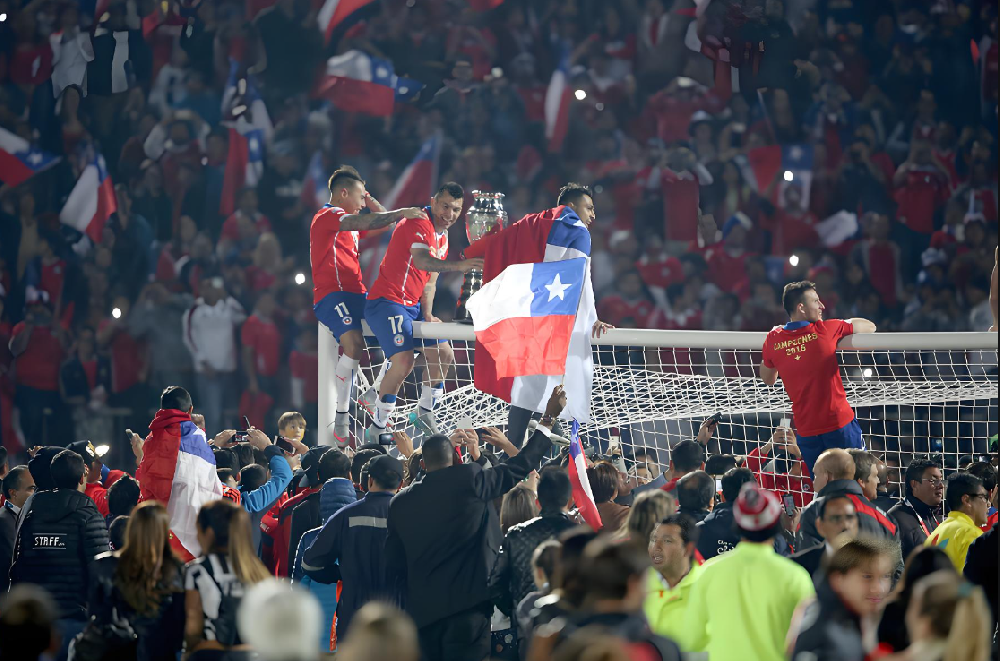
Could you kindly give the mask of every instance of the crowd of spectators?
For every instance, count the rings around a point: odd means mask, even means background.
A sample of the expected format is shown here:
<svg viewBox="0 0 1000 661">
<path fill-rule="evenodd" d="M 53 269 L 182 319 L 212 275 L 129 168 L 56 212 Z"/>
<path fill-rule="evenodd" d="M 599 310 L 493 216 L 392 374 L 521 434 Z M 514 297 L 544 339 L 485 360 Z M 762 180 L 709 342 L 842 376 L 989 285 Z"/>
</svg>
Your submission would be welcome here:
<svg viewBox="0 0 1000 661">
<path fill-rule="evenodd" d="M 836 658 L 841 661 L 986 661 L 997 652 L 997 466 L 984 460 L 944 470 L 940 457 L 917 458 L 906 467 L 904 498 L 888 498 L 878 479 L 878 461 L 869 451 L 833 449 L 822 452 L 796 499 L 775 482 L 774 467 L 748 458 L 706 454 L 705 436 L 676 445 L 662 474 L 653 454 L 587 457 L 587 473 L 600 521 L 583 524 L 583 491 L 574 486 L 569 448 L 557 449 L 552 424 L 568 401 L 558 386 L 546 403 L 546 417 L 520 449 L 494 429 L 428 436 L 417 448 L 403 431 L 393 434 L 393 448 L 375 444 L 351 448 L 279 446 L 255 428 L 243 436 L 226 429 L 207 439 L 189 392 L 174 386 L 164 390 L 150 435 L 132 437 L 135 471 L 108 470 L 88 442 L 34 448 L 29 465 L 9 468 L 0 456 L 0 572 L 0 658 L 73 659 L 316 661 L 329 652 L 353 661 L 511 661 L 529 659 L 711 660 Z M 211 495 L 199 506 L 197 498 L 206 485 L 190 465 L 207 456 Z M 801 454 L 780 426 L 771 443 L 791 460 Z M 302 429 L 301 416 L 291 411 L 278 420 L 284 434 Z M 179 430 L 181 450 L 163 465 L 163 450 Z"/>
<path fill-rule="evenodd" d="M 98 437 L 112 427 L 99 410 L 121 411 L 127 425 L 142 427 L 150 412 L 141 404 L 171 383 L 196 387 L 210 426 L 235 427 L 238 411 L 265 427 L 279 402 L 312 415 L 317 400 L 315 322 L 309 303 L 307 232 L 310 215 L 324 202 L 323 180 L 342 161 L 358 166 L 373 193 L 384 197 L 428 136 L 443 133 L 438 173 L 466 187 L 504 192 L 510 218 L 552 206 L 557 187 L 570 179 L 595 185 L 594 278 L 601 318 L 619 327 L 764 331 L 784 319 L 775 289 L 789 279 L 814 279 L 831 316 L 870 318 L 883 330 L 983 330 L 989 324 L 988 281 L 997 234 L 996 113 L 996 6 L 989 2 L 770 0 L 701 2 L 687 0 L 373 1 L 327 43 L 317 17 L 321 0 L 59 2 L 2 0 L 0 6 L 0 127 L 60 161 L 20 185 L 0 188 L 0 345 L 0 427 L 5 445 L 15 451 L 44 439 Z M 327 57 L 354 50 L 391 63 L 396 74 L 423 87 L 386 117 L 343 111 L 314 90 Z M 89 240 L 58 218 L 79 175 L 98 153 L 114 188 L 115 210 Z M 545 128 L 545 88 L 565 54 L 571 92 L 566 137 L 552 142 Z M 226 173 L 236 126 L 257 129 L 251 151 L 259 157 L 235 191 Z M 437 299 L 436 316 L 449 320 L 460 280 L 444 277 Z M 464 224 L 456 224 L 451 245 L 464 246 Z"/>
</svg>

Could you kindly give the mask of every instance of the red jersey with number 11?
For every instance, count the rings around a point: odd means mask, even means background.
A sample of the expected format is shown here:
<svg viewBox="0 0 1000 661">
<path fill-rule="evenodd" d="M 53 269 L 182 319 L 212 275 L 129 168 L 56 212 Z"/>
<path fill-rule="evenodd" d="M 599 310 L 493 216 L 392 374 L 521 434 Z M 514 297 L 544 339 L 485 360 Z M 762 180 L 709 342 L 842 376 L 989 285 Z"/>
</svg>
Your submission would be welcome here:
<svg viewBox="0 0 1000 661">
<path fill-rule="evenodd" d="M 431 257 L 443 260 L 447 259 L 448 251 L 448 232 L 437 233 L 430 218 L 430 209 L 425 207 L 427 218 L 416 218 L 404 219 L 398 223 L 392 235 L 376 279 L 369 294 L 368 299 L 384 298 L 409 307 L 419 304 L 425 287 L 430 278 L 430 273 L 415 267 L 410 248 L 421 248 L 429 250 Z"/>
<path fill-rule="evenodd" d="M 340 224 L 346 210 L 327 204 L 314 215 L 310 228 L 310 257 L 314 290 L 314 304 L 318 303 L 327 295 L 333 292 L 347 292 L 364 294 L 366 290 L 362 280 L 362 273 L 359 260 L 359 232 L 341 230 Z"/>
<path fill-rule="evenodd" d="M 763 346 L 763 362 L 766 367 L 777 370 L 791 402 L 796 431 L 801 436 L 815 436 L 840 429 L 852 421 L 856 415 L 847 401 L 835 350 L 839 340 L 853 333 L 853 324 L 840 320 L 822 320 L 799 327 L 776 327 L 769 332 Z"/>
</svg>

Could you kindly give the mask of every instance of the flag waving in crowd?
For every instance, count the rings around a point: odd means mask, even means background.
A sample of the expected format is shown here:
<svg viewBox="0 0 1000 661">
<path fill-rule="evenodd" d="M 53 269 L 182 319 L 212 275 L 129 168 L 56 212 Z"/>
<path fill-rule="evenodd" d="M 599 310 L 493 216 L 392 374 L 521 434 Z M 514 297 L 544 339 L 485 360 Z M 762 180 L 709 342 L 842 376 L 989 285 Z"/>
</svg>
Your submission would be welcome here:
<svg viewBox="0 0 1000 661">
<path fill-rule="evenodd" d="M 101 241 L 104 225 L 117 208 L 117 202 L 113 185 L 103 157 L 98 153 L 94 152 L 91 160 L 83 167 L 78 180 L 59 214 L 61 222 L 85 234 L 96 244 Z"/>
<path fill-rule="evenodd" d="M 586 461 L 579 433 L 580 425 L 575 419 L 572 423 L 569 451 L 570 462 L 568 468 L 574 502 L 585 522 L 596 531 L 602 530 L 603 523 L 596 505 L 587 473 Z"/>
<path fill-rule="evenodd" d="M 25 139 L 0 127 L 0 182 L 12 186 L 17 186 L 41 171 L 55 164 L 59 158 L 35 148 Z"/>
</svg>

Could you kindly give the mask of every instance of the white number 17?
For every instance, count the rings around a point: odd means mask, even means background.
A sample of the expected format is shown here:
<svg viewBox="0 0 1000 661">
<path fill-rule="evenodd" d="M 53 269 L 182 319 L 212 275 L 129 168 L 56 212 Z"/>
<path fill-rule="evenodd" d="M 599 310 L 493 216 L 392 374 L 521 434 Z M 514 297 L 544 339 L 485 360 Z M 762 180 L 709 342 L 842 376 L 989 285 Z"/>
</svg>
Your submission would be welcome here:
<svg viewBox="0 0 1000 661">
<path fill-rule="evenodd" d="M 403 315 L 395 315 L 388 318 L 391 328 L 391 332 L 394 334 L 398 334 L 402 332 L 404 319 Z"/>
<path fill-rule="evenodd" d="M 340 302 L 335 306 L 335 310 L 338 315 L 342 318 L 346 317 L 349 312 L 345 302 Z"/>
</svg>

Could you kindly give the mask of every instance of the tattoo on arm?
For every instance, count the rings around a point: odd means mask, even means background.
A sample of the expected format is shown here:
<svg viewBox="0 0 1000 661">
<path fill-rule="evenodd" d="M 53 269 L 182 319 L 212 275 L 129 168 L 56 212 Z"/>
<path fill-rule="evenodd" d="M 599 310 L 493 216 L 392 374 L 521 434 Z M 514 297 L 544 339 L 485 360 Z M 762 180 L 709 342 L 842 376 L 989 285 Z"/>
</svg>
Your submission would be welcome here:
<svg viewBox="0 0 1000 661">
<path fill-rule="evenodd" d="M 387 211 L 383 212 L 366 214 L 351 214 L 343 216 L 340 223 L 341 229 L 345 231 L 368 230 L 380 229 L 389 225 L 398 220 L 403 216 L 397 211 Z"/>
<path fill-rule="evenodd" d="M 413 265 L 419 269 L 430 272 L 444 272 L 457 271 L 461 270 L 461 266 L 459 262 L 451 262 L 446 260 L 442 260 L 431 256 L 428 250 L 424 249 L 414 251 L 410 251 L 413 257 Z"/>
</svg>

